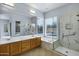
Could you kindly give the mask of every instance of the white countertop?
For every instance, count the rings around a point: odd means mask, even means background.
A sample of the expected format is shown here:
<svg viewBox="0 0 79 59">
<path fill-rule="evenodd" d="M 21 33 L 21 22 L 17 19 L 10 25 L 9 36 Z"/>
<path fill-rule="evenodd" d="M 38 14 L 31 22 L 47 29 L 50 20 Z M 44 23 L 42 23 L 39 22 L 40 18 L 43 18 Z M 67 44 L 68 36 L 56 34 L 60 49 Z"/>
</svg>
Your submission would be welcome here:
<svg viewBox="0 0 79 59">
<path fill-rule="evenodd" d="M 5 44 L 6 44 L 19 41 L 26 40 L 37 37 L 41 37 L 37 35 L 29 35 L 27 36 L 20 36 L 8 38 L 11 40 L 3 39 L 5 40 L 0 40 L 0 45 Z"/>
</svg>

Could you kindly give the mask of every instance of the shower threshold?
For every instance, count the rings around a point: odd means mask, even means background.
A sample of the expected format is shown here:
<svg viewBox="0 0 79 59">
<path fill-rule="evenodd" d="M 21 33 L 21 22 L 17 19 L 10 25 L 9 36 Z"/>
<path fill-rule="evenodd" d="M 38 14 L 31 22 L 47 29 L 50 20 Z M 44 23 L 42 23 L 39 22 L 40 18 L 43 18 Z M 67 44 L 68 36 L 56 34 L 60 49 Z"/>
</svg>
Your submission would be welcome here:
<svg viewBox="0 0 79 59">
<path fill-rule="evenodd" d="M 72 50 L 61 46 L 55 49 L 55 50 L 59 52 L 68 56 L 79 56 L 79 52 L 77 51 Z"/>
</svg>

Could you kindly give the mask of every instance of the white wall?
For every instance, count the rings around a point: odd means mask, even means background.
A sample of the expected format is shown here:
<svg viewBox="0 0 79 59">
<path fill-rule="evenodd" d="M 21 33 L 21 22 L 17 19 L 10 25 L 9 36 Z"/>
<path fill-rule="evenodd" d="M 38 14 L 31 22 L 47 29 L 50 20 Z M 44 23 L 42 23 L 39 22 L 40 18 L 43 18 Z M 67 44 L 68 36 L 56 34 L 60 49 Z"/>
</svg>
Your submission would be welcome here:
<svg viewBox="0 0 79 59">
<path fill-rule="evenodd" d="M 79 4 L 70 4 L 66 5 L 62 7 L 58 8 L 46 13 L 45 16 L 45 18 L 54 17 L 52 16 L 57 16 L 60 24 L 60 28 L 59 31 L 60 33 L 59 32 L 60 38 L 60 44 L 65 47 L 76 50 L 79 50 L 79 41 L 78 43 L 79 39 L 79 22 L 76 20 L 79 20 L 79 18 L 75 15 L 79 14 Z M 65 27 L 66 24 L 71 24 L 72 29 L 70 30 L 66 30 Z M 74 34 L 75 32 L 75 35 L 71 36 L 66 36 L 63 38 L 62 36 L 64 32 L 64 35 Z"/>
<path fill-rule="evenodd" d="M 66 13 L 75 11 L 78 12 L 79 8 L 79 4 L 73 3 L 75 4 L 68 4 L 64 6 L 57 8 L 46 13 L 45 14 L 45 18 L 51 17 L 54 16 L 61 16 L 65 14 Z"/>
</svg>

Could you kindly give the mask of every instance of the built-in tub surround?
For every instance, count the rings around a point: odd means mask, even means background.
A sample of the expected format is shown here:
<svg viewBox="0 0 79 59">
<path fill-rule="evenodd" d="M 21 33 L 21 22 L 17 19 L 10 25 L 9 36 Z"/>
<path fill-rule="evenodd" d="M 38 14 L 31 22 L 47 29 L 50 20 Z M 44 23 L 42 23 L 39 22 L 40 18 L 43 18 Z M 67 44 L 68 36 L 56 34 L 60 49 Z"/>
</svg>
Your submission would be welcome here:
<svg viewBox="0 0 79 59">
<path fill-rule="evenodd" d="M 41 36 L 42 44 L 42 48 L 44 48 L 51 51 L 55 49 L 55 48 L 59 46 L 59 42 L 57 38 L 58 37 L 54 37 L 50 36 L 52 37 L 47 37 Z"/>
</svg>

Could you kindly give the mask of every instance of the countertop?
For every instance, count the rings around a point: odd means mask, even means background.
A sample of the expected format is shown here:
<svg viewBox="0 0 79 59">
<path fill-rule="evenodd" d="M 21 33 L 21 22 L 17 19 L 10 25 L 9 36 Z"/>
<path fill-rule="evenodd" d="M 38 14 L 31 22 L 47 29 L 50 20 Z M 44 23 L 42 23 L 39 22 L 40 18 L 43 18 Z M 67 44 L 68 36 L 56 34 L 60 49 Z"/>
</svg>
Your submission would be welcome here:
<svg viewBox="0 0 79 59">
<path fill-rule="evenodd" d="M 8 38 L 11 40 L 3 39 L 5 40 L 0 40 L 0 45 L 5 44 L 11 43 L 24 40 L 28 40 L 34 38 L 39 37 L 41 36 L 35 35 L 30 35 L 26 36 L 20 36 Z"/>
</svg>

